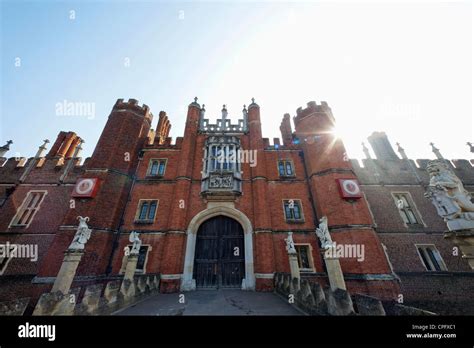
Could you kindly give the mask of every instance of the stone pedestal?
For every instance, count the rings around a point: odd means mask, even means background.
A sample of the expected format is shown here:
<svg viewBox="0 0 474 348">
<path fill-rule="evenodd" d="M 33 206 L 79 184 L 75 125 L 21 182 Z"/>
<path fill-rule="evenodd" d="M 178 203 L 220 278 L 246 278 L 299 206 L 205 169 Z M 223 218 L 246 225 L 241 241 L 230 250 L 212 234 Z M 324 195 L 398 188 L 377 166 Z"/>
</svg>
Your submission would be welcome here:
<svg viewBox="0 0 474 348">
<path fill-rule="evenodd" d="M 450 231 L 445 233 L 444 237 L 449 240 L 459 248 L 462 254 L 462 257 L 466 259 L 470 267 L 474 270 L 474 229 L 465 229 L 467 230 Z"/>
<path fill-rule="evenodd" d="M 335 258 L 328 258 L 323 253 L 329 281 L 331 290 L 336 291 L 334 290 L 339 289 L 346 290 L 346 286 L 342 270 L 340 264 L 339 259 Z"/>
<path fill-rule="evenodd" d="M 55 282 L 51 291 L 53 293 L 59 291 L 63 294 L 67 294 L 69 292 L 70 288 L 75 276 L 77 268 L 81 259 L 84 254 L 84 250 L 66 250 L 62 265 L 58 274 L 57 275 Z"/>
<path fill-rule="evenodd" d="M 133 281 L 136 269 L 138 259 L 138 255 L 136 254 L 132 254 L 128 256 L 126 268 L 125 269 L 124 280 L 128 280 Z"/>
<path fill-rule="evenodd" d="M 289 253 L 289 260 L 291 276 L 292 280 L 294 278 L 300 279 L 300 274 L 298 262 L 297 255 L 296 253 Z"/>
<path fill-rule="evenodd" d="M 138 258 L 138 254 L 132 254 L 128 256 L 127 263 L 123 280 L 121 286 L 120 291 L 123 296 L 125 301 L 129 301 L 135 295 L 136 291 L 136 287 L 134 281 L 134 277 L 136 269 Z"/>
</svg>

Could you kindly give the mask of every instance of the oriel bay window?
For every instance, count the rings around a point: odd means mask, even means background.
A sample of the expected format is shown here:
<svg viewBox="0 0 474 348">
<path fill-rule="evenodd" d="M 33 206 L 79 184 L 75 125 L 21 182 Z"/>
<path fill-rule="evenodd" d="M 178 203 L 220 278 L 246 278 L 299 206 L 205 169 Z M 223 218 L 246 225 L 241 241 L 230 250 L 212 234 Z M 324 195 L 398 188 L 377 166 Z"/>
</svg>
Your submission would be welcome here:
<svg viewBox="0 0 474 348">
<path fill-rule="evenodd" d="M 140 200 L 139 203 L 136 215 L 135 222 L 138 223 L 150 223 L 154 222 L 156 211 L 158 204 L 158 200 Z"/>
<path fill-rule="evenodd" d="M 236 146 L 232 144 L 223 144 L 221 145 L 210 145 L 208 148 L 208 153 L 206 163 L 207 172 L 222 171 L 233 171 L 238 168 L 238 160 L 237 155 Z"/>
<path fill-rule="evenodd" d="M 206 140 L 203 157 L 203 165 L 201 191 L 205 195 L 217 192 L 235 195 L 241 195 L 241 182 L 242 178 L 241 165 L 241 161 L 250 158 L 242 155 L 248 154 L 240 149 L 240 139 L 235 136 L 224 136 L 211 136 Z"/>
</svg>

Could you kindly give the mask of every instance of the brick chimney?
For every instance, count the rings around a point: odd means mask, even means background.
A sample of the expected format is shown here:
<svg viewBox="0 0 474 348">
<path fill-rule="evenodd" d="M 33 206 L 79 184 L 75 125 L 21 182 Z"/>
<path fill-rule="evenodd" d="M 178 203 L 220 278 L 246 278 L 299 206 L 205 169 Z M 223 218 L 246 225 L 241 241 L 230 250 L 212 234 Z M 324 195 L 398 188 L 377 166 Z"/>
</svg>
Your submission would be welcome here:
<svg viewBox="0 0 474 348">
<path fill-rule="evenodd" d="M 385 132 L 374 132 L 367 138 L 374 152 L 377 159 L 382 160 L 399 160 L 399 158 L 396 154 L 391 145 Z"/>
<path fill-rule="evenodd" d="M 292 130 L 290 116 L 287 112 L 283 118 L 280 126 L 280 130 L 282 135 L 283 143 L 286 147 L 292 143 Z"/>
<path fill-rule="evenodd" d="M 171 125 L 165 111 L 160 111 L 159 116 L 158 124 L 156 130 L 155 137 L 158 142 L 159 145 L 162 145 L 165 141 L 168 136 L 169 136 L 169 132 L 171 127 Z"/>
<path fill-rule="evenodd" d="M 78 146 L 81 141 L 81 138 L 77 136 L 75 132 L 67 132 L 61 131 L 58 135 L 55 142 L 48 153 L 46 157 L 49 158 L 59 157 L 60 158 L 71 158 L 73 155 L 77 146 Z"/>
</svg>

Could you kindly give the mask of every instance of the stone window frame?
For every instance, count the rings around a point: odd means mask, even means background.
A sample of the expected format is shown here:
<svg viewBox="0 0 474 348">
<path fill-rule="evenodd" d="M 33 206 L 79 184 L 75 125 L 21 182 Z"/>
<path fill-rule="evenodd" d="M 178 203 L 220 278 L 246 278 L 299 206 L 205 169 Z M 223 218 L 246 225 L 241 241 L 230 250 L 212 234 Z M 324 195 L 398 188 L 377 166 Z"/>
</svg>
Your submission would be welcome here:
<svg viewBox="0 0 474 348">
<path fill-rule="evenodd" d="M 19 227 L 28 228 L 34 219 L 37 213 L 40 209 L 43 202 L 48 192 L 47 190 L 30 190 L 25 197 L 22 202 L 16 213 L 13 217 L 8 227 Z M 28 224 L 21 224 L 19 223 L 24 214 L 26 210 L 32 211 L 28 216 Z M 34 207 L 28 207 L 34 198 L 33 194 L 36 193 L 41 194 L 40 199 L 36 202 Z"/>
<path fill-rule="evenodd" d="M 276 164 L 278 176 L 282 178 L 292 178 L 296 177 L 296 174 L 295 167 L 293 159 L 289 158 L 286 158 L 282 159 L 277 159 L 277 163 Z M 286 163 L 290 163 L 292 174 L 287 175 L 289 174 L 281 175 L 280 172 L 280 167 L 279 169 L 280 162 L 283 162 L 284 164 L 285 174 L 286 172 Z"/>
<path fill-rule="evenodd" d="M 288 224 L 297 223 L 304 223 L 305 221 L 305 216 L 304 216 L 302 200 L 300 199 L 289 198 L 287 199 L 282 199 L 282 202 L 283 214 L 285 222 L 290 223 Z M 293 200 L 296 205 L 297 201 L 300 209 L 301 218 L 299 219 L 288 219 L 286 214 L 285 203 L 286 202 L 288 201 Z"/>
<path fill-rule="evenodd" d="M 143 268 L 142 270 L 136 269 L 135 272 L 137 274 L 146 274 L 146 270 L 150 254 L 150 253 L 153 249 L 151 244 L 142 244 L 140 248 L 145 247 L 147 247 L 147 250 L 144 263 Z M 122 265 L 119 274 L 123 274 L 125 273 L 126 267 L 128 261 L 128 257 L 129 256 L 124 253 L 122 260 Z M 129 250 L 131 250 L 132 244 L 127 244 L 126 247 L 129 247 Z"/>
<path fill-rule="evenodd" d="M 153 198 L 147 198 L 145 199 L 139 199 L 135 215 L 134 223 L 137 224 L 152 224 L 155 222 L 158 210 L 159 204 L 159 199 Z M 153 219 L 139 219 L 142 205 L 145 201 L 151 202 L 152 201 L 156 201 L 156 206 Z"/>
<path fill-rule="evenodd" d="M 310 267 L 311 268 L 301 268 L 300 266 L 300 272 L 316 272 L 316 269 L 314 265 L 313 250 L 313 246 L 309 243 L 294 243 L 295 247 L 296 251 L 297 249 L 298 264 L 300 264 L 300 255 L 297 247 L 301 246 L 309 248 L 308 249 L 308 260 Z"/>
<path fill-rule="evenodd" d="M 391 195 L 393 199 L 396 208 L 405 227 L 406 228 L 414 227 L 418 226 L 427 227 L 427 226 L 424 221 L 421 214 L 416 205 L 410 192 L 408 191 L 391 191 Z M 394 196 L 398 194 L 399 195 L 404 195 L 408 202 L 410 206 L 410 210 L 414 213 L 416 220 L 417 218 L 417 223 L 410 224 L 406 223 L 402 215 L 403 213 L 399 207 L 398 209 L 398 202 L 396 196 Z"/>
<path fill-rule="evenodd" d="M 164 177 L 166 172 L 167 166 L 168 158 L 150 158 L 148 165 L 146 176 L 149 177 Z M 158 172 L 159 170 L 160 162 L 163 161 L 164 161 L 164 165 L 163 174 L 159 174 L 159 171 L 157 174 L 153 174 L 151 173 L 152 167 L 154 161 L 158 161 Z"/>
<path fill-rule="evenodd" d="M 213 142 L 206 145 L 204 149 L 204 168 L 203 172 L 207 174 L 216 173 L 232 173 L 241 171 L 241 165 L 240 161 L 237 157 L 242 146 L 233 143 L 229 144 L 222 142 Z M 235 162 L 229 161 L 220 162 L 218 159 L 221 157 L 217 152 L 222 151 L 227 148 L 227 153 L 223 156 L 228 159 L 230 152 L 233 151 L 235 158 Z M 214 156 L 212 149 L 216 147 L 216 153 Z M 227 164 L 228 167 L 224 169 L 224 164 Z M 216 164 L 215 168 L 211 165 L 214 163 Z M 218 164 L 219 168 L 216 168 Z"/>
<path fill-rule="evenodd" d="M 426 244 L 422 243 L 420 244 L 414 244 L 421 262 L 425 268 L 429 272 L 437 272 L 448 271 L 448 269 L 444 261 L 444 260 L 439 251 L 434 244 Z M 432 253 L 440 269 L 441 270 L 437 270 L 432 260 L 429 256 L 426 251 L 428 248 Z M 420 252 L 421 248 L 425 254 L 423 256 Z M 427 266 L 427 264 L 431 268 L 430 270 Z"/>
</svg>

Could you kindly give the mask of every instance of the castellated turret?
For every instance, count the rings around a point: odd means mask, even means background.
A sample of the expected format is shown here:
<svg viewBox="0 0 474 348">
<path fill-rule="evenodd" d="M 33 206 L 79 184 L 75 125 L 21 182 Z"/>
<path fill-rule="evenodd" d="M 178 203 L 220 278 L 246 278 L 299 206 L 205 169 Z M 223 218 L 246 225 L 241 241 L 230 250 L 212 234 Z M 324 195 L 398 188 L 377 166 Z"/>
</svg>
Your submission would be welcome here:
<svg viewBox="0 0 474 348">
<path fill-rule="evenodd" d="M 313 101 L 308 103 L 306 109 L 298 108 L 296 117 L 294 117 L 295 129 L 295 134 L 303 151 L 305 167 L 309 187 L 318 217 L 327 217 L 330 229 L 337 229 L 337 233 L 333 233 L 333 237 L 336 243 L 364 243 L 366 252 L 366 259 L 362 262 L 353 262 L 347 259 L 341 261 L 341 266 L 344 272 L 357 274 L 378 273 L 391 277 L 391 271 L 378 238 L 373 228 L 375 222 L 369 211 L 367 203 L 363 197 L 359 199 L 345 199 L 342 195 L 341 180 L 348 180 L 355 186 L 354 190 L 360 191 L 360 187 L 358 187 L 357 178 L 342 141 L 335 136 L 335 119 L 330 108 L 327 103 L 322 101 L 320 105 Z M 385 282 L 385 291 L 394 295 L 399 291 L 397 282 Z M 369 282 L 367 285 L 370 291 L 377 292 L 378 284 Z"/>
</svg>

